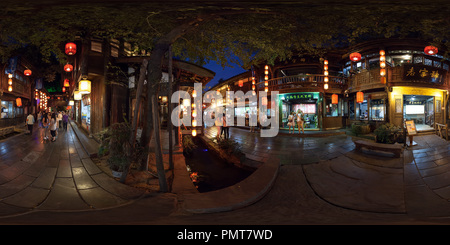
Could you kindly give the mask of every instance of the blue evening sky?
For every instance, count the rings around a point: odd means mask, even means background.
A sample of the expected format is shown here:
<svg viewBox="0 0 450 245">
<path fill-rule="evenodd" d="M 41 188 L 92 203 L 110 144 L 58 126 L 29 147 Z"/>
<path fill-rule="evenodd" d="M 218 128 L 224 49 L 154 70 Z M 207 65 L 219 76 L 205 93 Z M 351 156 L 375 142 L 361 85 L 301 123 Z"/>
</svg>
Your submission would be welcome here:
<svg viewBox="0 0 450 245">
<path fill-rule="evenodd" d="M 240 67 L 239 65 L 231 63 L 229 64 L 233 67 L 226 67 L 224 68 L 219 64 L 213 61 L 212 61 L 207 64 L 203 66 L 203 67 L 212 71 L 216 73 L 215 77 L 207 84 L 205 90 L 209 90 L 209 88 L 217 84 L 221 77 L 224 81 L 225 80 L 242 73 L 246 71 L 246 70 Z"/>
</svg>

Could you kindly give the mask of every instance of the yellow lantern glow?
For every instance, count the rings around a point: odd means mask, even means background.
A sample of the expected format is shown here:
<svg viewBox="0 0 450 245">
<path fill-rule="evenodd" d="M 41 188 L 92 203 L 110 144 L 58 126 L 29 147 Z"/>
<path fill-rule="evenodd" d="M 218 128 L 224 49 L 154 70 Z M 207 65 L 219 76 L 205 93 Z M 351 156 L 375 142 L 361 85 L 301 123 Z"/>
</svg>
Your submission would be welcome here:
<svg viewBox="0 0 450 245">
<path fill-rule="evenodd" d="M 265 92 L 268 92 L 268 87 L 265 87 Z"/>
<path fill-rule="evenodd" d="M 386 66 L 386 64 L 383 60 L 381 63 L 380 61 L 380 66 L 381 68 L 385 68 Z"/>
<path fill-rule="evenodd" d="M 79 91 L 74 91 L 74 100 L 81 100 L 82 98 L 82 94 L 79 93 Z"/>
<path fill-rule="evenodd" d="M 82 94 L 87 94 L 91 93 L 91 81 L 87 80 L 88 79 L 84 79 L 79 82 L 79 93 Z"/>
<path fill-rule="evenodd" d="M 192 126 L 195 127 L 197 126 L 197 122 L 194 118 L 192 121 Z"/>
<path fill-rule="evenodd" d="M 328 83 L 324 83 L 324 89 L 327 90 L 328 88 Z"/>
<path fill-rule="evenodd" d="M 73 106 L 74 105 L 74 101 L 72 100 L 70 100 L 69 103 L 70 106 Z"/>
<path fill-rule="evenodd" d="M 9 78 L 8 81 L 8 85 L 12 85 L 12 81 L 13 82 L 11 78 Z"/>
<path fill-rule="evenodd" d="M 194 98 L 198 95 L 197 94 L 196 90 L 193 90 L 192 95 Z"/>
<path fill-rule="evenodd" d="M 12 86 L 10 84 L 8 87 L 8 91 L 11 92 L 12 90 Z"/>
<path fill-rule="evenodd" d="M 363 103 L 364 99 L 364 95 L 363 92 L 357 92 L 356 97 L 356 102 L 359 103 Z"/>
<path fill-rule="evenodd" d="M 385 76 L 386 74 L 386 70 L 382 68 L 381 70 L 380 68 L 380 74 L 381 76 Z"/>
<path fill-rule="evenodd" d="M 194 128 L 192 131 L 192 136 L 194 136 L 194 138 L 197 134 L 196 130 Z"/>
</svg>

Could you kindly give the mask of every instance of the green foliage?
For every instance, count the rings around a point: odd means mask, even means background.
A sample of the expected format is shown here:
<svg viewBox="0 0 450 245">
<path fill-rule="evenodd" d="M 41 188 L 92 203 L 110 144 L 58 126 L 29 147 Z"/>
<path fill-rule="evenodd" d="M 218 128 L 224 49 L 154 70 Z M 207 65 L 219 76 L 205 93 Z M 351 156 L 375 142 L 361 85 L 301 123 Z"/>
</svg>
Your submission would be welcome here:
<svg viewBox="0 0 450 245">
<path fill-rule="evenodd" d="M 353 123 L 351 126 L 351 131 L 353 135 L 357 136 L 362 134 L 366 134 L 370 133 L 370 128 L 368 124 L 362 123 Z"/>
<path fill-rule="evenodd" d="M 241 146 L 238 142 L 232 139 L 218 138 L 217 141 L 217 143 L 220 149 L 224 150 L 227 153 L 231 155 L 232 154 L 238 154 L 242 153 Z"/>
<path fill-rule="evenodd" d="M 191 135 L 185 135 L 184 137 L 183 135 L 182 142 L 183 150 L 189 154 L 190 153 L 197 148 L 197 146 L 193 141 L 193 139 Z"/>
<path fill-rule="evenodd" d="M 128 166 L 129 162 L 135 158 L 133 152 L 130 156 L 130 149 L 129 138 L 131 131 L 131 129 L 128 123 L 124 122 L 125 123 L 116 123 L 112 125 L 108 128 L 104 130 L 97 134 L 101 142 L 98 152 L 99 156 L 103 156 L 108 155 L 107 162 L 111 169 L 117 171 L 122 171 Z"/>
<path fill-rule="evenodd" d="M 376 141 L 380 143 L 386 143 L 391 144 L 396 142 L 400 132 L 400 127 L 394 125 L 389 123 L 388 123 L 381 125 L 373 131 L 376 136 Z"/>
</svg>

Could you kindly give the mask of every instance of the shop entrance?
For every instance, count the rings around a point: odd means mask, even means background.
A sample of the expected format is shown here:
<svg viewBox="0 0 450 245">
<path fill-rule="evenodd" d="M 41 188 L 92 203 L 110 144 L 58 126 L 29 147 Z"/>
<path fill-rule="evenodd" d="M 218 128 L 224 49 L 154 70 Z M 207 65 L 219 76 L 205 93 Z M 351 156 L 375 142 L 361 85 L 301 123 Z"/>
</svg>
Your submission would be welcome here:
<svg viewBox="0 0 450 245">
<path fill-rule="evenodd" d="M 280 117 L 280 128 L 288 129 L 288 119 L 289 115 L 293 113 L 296 114 L 301 113 L 303 116 L 304 126 L 304 130 L 316 130 L 319 128 L 318 124 L 319 98 L 320 94 L 317 92 L 300 92 L 296 93 L 278 94 Z M 295 127 L 297 130 L 297 123 L 295 122 L 296 126 Z M 296 117 L 293 118 L 296 120 Z"/>
<path fill-rule="evenodd" d="M 403 95 L 403 117 L 405 121 L 409 120 L 413 120 L 415 124 L 418 131 L 434 130 L 435 115 L 434 110 L 434 96 L 412 95 Z"/>
</svg>

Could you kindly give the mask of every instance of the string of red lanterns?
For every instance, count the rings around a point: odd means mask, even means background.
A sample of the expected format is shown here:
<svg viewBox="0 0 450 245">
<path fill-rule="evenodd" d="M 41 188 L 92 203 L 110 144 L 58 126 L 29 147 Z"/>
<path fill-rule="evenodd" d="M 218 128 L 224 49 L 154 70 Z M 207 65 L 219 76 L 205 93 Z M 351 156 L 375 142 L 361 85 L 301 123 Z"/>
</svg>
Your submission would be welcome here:
<svg viewBox="0 0 450 245">
<path fill-rule="evenodd" d="M 328 80 L 329 82 L 328 73 L 328 60 L 324 60 L 324 76 L 325 74 L 324 81 L 324 89 L 327 90 L 328 88 Z"/>
</svg>

